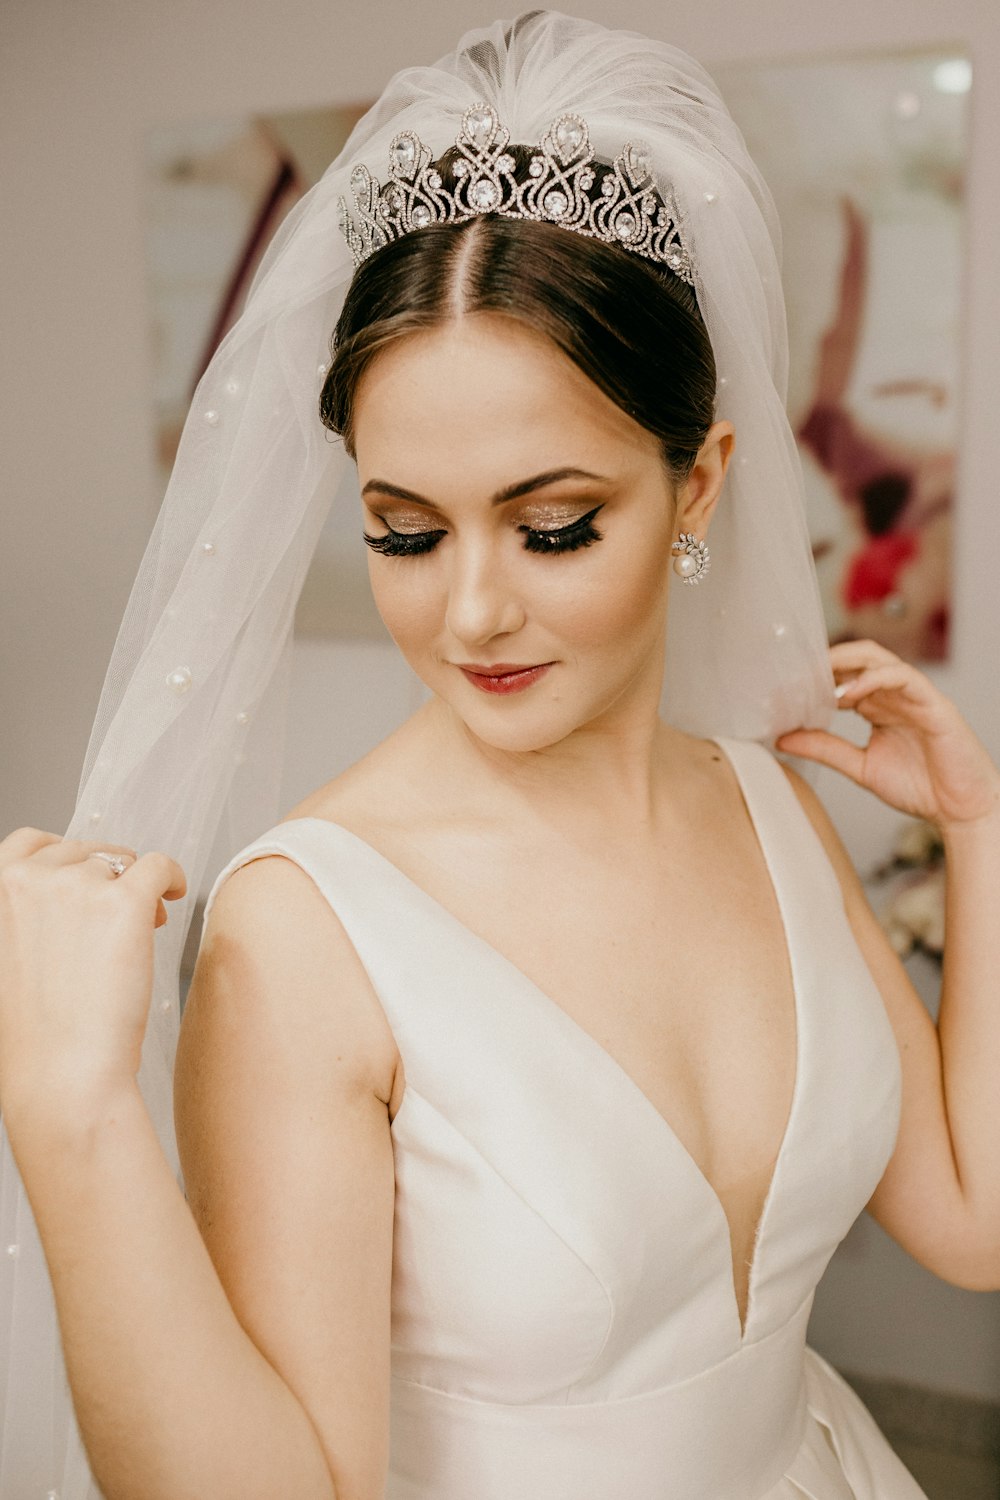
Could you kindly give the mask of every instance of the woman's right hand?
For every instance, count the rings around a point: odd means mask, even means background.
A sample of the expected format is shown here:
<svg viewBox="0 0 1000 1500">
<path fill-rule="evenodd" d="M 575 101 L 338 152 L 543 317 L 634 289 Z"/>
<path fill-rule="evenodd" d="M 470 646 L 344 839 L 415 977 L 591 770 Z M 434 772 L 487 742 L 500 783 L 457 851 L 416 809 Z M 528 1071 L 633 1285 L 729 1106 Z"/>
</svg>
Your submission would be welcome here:
<svg viewBox="0 0 1000 1500">
<path fill-rule="evenodd" d="M 25 826 L 0 840 L 0 1105 L 7 1116 L 20 1105 L 45 1107 L 52 1089 L 72 1095 L 91 1088 L 101 1091 L 137 1074 L 153 982 L 154 930 L 168 919 L 161 898 L 177 899 L 186 893 L 185 871 L 168 855 L 154 851 L 138 858 L 134 850 L 100 841 L 73 840 Z M 116 877 L 107 861 L 90 857 L 99 850 L 123 856 L 129 868 Z"/>
</svg>

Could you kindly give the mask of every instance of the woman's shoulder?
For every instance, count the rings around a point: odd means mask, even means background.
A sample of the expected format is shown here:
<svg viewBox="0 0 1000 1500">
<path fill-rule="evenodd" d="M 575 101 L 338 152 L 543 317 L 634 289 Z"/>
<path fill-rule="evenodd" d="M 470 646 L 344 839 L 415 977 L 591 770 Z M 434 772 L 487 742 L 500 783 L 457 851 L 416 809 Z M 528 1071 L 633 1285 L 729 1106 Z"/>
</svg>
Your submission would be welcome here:
<svg viewBox="0 0 1000 1500">
<path fill-rule="evenodd" d="M 407 804 L 402 792 L 409 755 L 405 743 L 408 737 L 397 731 L 353 765 L 310 792 L 236 854 L 219 875 L 207 901 L 204 916 L 207 943 L 217 934 L 223 948 L 252 950 L 254 961 L 268 966 L 270 979 L 295 955 L 317 975 L 357 967 L 356 956 L 335 908 L 336 904 L 327 881 L 316 877 L 324 872 L 312 840 L 294 837 L 293 824 L 304 819 L 321 819 L 337 825 L 378 847 L 381 822 L 391 829 L 398 808 Z"/>
<path fill-rule="evenodd" d="M 267 837 L 298 817 L 325 817 L 348 826 L 354 821 L 335 795 L 325 798 L 321 787 L 241 854 L 216 884 L 205 910 L 188 1002 L 194 1011 L 239 1015 L 255 1036 L 271 1035 L 284 1027 L 336 1061 L 348 1090 L 365 1089 L 394 1109 L 400 1060 L 394 1036 L 360 957 L 308 853 L 293 840 Z"/>
</svg>

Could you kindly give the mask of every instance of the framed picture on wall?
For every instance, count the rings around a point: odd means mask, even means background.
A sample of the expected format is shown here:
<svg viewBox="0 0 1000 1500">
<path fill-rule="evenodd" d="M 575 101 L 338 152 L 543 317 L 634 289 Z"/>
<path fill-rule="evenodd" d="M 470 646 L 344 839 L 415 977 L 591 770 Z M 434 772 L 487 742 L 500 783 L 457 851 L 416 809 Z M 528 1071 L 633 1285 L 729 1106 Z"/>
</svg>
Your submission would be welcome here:
<svg viewBox="0 0 1000 1500">
<path fill-rule="evenodd" d="M 790 335 L 789 413 L 803 463 L 810 530 L 831 641 L 871 636 L 914 663 L 948 658 L 957 434 L 958 430 L 966 140 L 971 64 L 959 50 L 719 67 L 713 73 L 775 198 L 784 236 L 783 281 Z"/>
</svg>

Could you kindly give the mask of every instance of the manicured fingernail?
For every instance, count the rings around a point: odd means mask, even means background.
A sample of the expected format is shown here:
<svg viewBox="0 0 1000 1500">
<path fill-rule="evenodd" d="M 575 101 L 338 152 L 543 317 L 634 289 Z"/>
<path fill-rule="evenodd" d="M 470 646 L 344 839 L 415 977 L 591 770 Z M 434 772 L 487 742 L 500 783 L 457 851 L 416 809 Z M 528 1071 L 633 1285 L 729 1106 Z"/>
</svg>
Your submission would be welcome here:
<svg viewBox="0 0 1000 1500">
<path fill-rule="evenodd" d="M 844 693 L 848 685 L 847 683 L 842 683 L 834 687 L 835 696 L 839 699 Z"/>
</svg>

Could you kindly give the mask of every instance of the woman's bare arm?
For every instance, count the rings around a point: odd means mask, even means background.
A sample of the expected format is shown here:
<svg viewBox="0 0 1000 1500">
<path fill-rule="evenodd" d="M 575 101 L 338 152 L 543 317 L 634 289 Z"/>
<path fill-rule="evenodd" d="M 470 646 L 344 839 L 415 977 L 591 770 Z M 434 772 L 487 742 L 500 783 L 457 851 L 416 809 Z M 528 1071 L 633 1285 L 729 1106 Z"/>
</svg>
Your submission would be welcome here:
<svg viewBox="0 0 1000 1500">
<path fill-rule="evenodd" d="M 947 1281 L 972 1289 L 1000 1289 L 1000 1186 L 995 1147 L 1000 1120 L 997 1085 L 1000 1068 L 1000 947 L 997 940 L 996 904 L 1000 878 L 1000 770 L 956 707 L 923 673 L 875 641 L 838 642 L 829 653 L 842 704 L 869 721 L 872 733 L 863 747 L 822 729 L 800 729 L 777 736 L 776 748 L 831 766 L 903 813 L 933 822 L 943 834 L 946 862 L 946 952 L 938 1022 L 935 1026 L 869 905 L 861 882 L 821 802 L 802 778 L 788 770 L 789 778 L 839 877 L 849 921 L 881 993 L 897 1040 L 902 1068 L 901 1119 L 894 1153 L 868 1205 L 873 1217 L 919 1261 Z"/>
<path fill-rule="evenodd" d="M 217 894 L 187 1005 L 176 1066 L 176 1124 L 189 1201 L 227 1295 L 243 1327 L 307 1409 L 323 1447 L 339 1500 L 375 1500 L 384 1493 L 387 1470 L 394 1169 L 388 1110 L 398 1055 L 391 1030 L 360 961 L 325 899 L 305 872 L 282 856 L 266 856 L 237 869 Z"/>
<path fill-rule="evenodd" d="M 784 767 L 838 874 L 853 931 L 881 993 L 896 1037 L 902 1065 L 901 1121 L 894 1153 L 867 1207 L 874 1219 L 923 1265 L 951 1283 L 973 1290 L 1000 1289 L 1000 1177 L 996 1169 L 995 1143 L 1000 1129 L 1000 1027 L 996 1004 L 1000 989 L 1000 956 L 994 913 L 1000 881 L 1000 813 L 947 838 L 947 943 L 939 1019 L 936 1027 L 873 911 L 848 854 L 819 799 L 802 777 Z"/>
<path fill-rule="evenodd" d="M 287 1494 L 318 1500 L 373 1500 L 382 1494 L 387 1443 L 388 1322 L 392 1210 L 392 1162 L 386 1103 L 377 1096 L 384 1077 L 385 1031 L 355 955 L 312 883 L 286 861 L 269 859 L 240 871 L 219 891 L 185 1022 L 178 1073 L 178 1123 L 193 1205 L 179 1191 L 133 1079 L 112 1082 L 83 1069 L 77 1085 L 63 1063 L 50 1079 L 40 1065 L 4 1090 L 4 1120 L 32 1205 L 52 1276 L 75 1408 L 92 1466 L 107 1500 L 271 1500 Z"/>
</svg>

